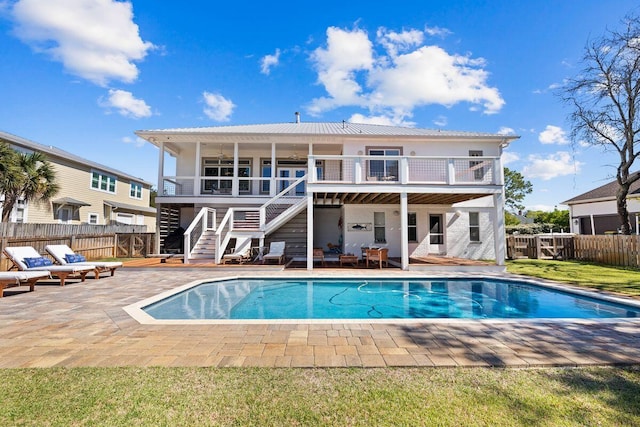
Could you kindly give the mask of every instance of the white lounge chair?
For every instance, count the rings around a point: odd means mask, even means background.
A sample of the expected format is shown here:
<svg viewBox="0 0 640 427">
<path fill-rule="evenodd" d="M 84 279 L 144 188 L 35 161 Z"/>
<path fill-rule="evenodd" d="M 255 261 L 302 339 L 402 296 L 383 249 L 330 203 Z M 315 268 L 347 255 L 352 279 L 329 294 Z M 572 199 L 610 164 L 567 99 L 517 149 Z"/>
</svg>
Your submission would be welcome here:
<svg viewBox="0 0 640 427">
<path fill-rule="evenodd" d="M 269 252 L 262 257 L 265 262 L 274 260 L 278 262 L 278 264 L 283 264 L 285 256 L 284 250 L 285 252 L 285 242 L 271 242 L 270 245 Z"/>
<path fill-rule="evenodd" d="M 34 291 L 34 288 L 37 281 L 41 279 L 45 279 L 50 277 L 49 271 L 43 271 L 15 272 L 0 272 L 0 298 L 4 297 L 3 296 L 4 289 L 14 286 L 20 286 L 25 285 L 30 287 L 30 291 Z"/>
<path fill-rule="evenodd" d="M 95 266 L 95 278 L 98 279 L 101 272 L 110 271 L 112 277 L 114 274 L 116 269 L 122 266 L 123 262 L 107 261 L 91 261 L 89 262 L 81 260 L 85 257 L 78 258 L 78 254 L 75 254 L 73 250 L 67 245 L 46 245 L 45 249 L 54 259 L 55 262 L 60 265 L 71 265 L 75 266 L 90 265 Z M 73 258 L 80 259 L 80 261 L 75 261 Z"/>
<path fill-rule="evenodd" d="M 21 271 L 32 271 L 49 272 L 51 275 L 60 279 L 60 285 L 64 286 L 66 278 L 73 275 L 79 275 L 84 283 L 87 274 L 95 270 L 95 266 L 91 264 L 83 265 L 52 265 L 52 262 L 47 258 L 42 257 L 33 247 L 27 246 L 22 247 L 5 247 L 4 252 L 13 265 Z"/>
<path fill-rule="evenodd" d="M 240 263 L 248 261 L 251 259 L 251 249 L 252 237 L 237 237 L 235 247 L 232 253 L 224 254 L 222 259 L 222 263 L 225 264 L 228 262 L 236 261 Z"/>
</svg>

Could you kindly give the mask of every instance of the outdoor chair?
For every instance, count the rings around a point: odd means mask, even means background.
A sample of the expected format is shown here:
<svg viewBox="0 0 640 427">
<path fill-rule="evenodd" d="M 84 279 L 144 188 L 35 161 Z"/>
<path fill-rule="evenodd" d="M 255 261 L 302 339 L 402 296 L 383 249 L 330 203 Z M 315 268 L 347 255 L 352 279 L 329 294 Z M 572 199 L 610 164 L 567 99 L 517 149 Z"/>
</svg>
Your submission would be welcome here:
<svg viewBox="0 0 640 427">
<path fill-rule="evenodd" d="M 247 262 L 251 260 L 251 249 L 252 237 L 237 237 L 236 240 L 235 247 L 231 253 L 225 254 L 223 255 L 222 262 L 224 264 L 235 261 L 242 263 Z"/>
<path fill-rule="evenodd" d="M 114 274 L 116 269 L 122 266 L 123 262 L 93 261 L 87 262 L 84 256 L 77 254 L 67 245 L 46 245 L 45 249 L 53 258 L 56 263 L 60 265 L 68 265 L 72 264 L 75 266 L 91 265 L 95 267 L 95 278 L 98 279 L 101 272 L 109 271 L 112 277 Z"/>
<path fill-rule="evenodd" d="M 271 261 L 277 261 L 278 264 L 283 264 L 285 257 L 285 242 L 270 242 L 269 252 L 265 255 L 263 257 L 264 262 Z"/>
<path fill-rule="evenodd" d="M 378 249 L 366 249 L 366 266 L 369 267 L 369 262 L 378 262 L 379 268 L 383 267 L 384 262 L 388 268 L 388 248 L 380 248 Z"/>
<path fill-rule="evenodd" d="M 4 289 L 14 286 L 20 286 L 25 285 L 30 287 L 30 291 L 34 291 L 35 284 L 39 280 L 51 277 L 49 271 L 44 270 L 42 271 L 16 272 L 0 272 L 0 298 L 3 298 Z"/>
<path fill-rule="evenodd" d="M 313 251 L 313 262 L 321 262 L 322 266 L 326 266 L 325 260 L 324 253 L 322 248 L 314 248 Z"/>
<path fill-rule="evenodd" d="M 96 267 L 92 264 L 74 265 L 54 265 L 48 258 L 42 257 L 32 246 L 26 246 L 22 247 L 5 247 L 4 253 L 14 266 L 21 271 L 32 271 L 49 272 L 51 276 L 57 277 L 60 281 L 60 286 L 64 286 L 67 277 L 76 275 L 80 277 L 82 282 L 84 282 L 88 273 L 95 271 Z"/>
</svg>

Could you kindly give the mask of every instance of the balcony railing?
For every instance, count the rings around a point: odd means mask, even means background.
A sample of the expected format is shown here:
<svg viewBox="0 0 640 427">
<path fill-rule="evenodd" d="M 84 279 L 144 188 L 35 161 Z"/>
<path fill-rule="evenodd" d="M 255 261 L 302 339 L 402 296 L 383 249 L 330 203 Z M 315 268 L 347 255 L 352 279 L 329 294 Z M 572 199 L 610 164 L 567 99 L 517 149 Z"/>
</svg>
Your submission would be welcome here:
<svg viewBox="0 0 640 427">
<path fill-rule="evenodd" d="M 437 157 L 415 156 L 351 156 L 335 155 L 317 156 L 308 156 L 308 182 L 312 184 L 321 184 L 396 185 L 400 184 L 429 185 L 501 185 L 500 157 Z M 257 196 L 272 197 L 295 181 L 297 177 L 222 177 L 164 176 L 160 196 L 243 196 Z M 305 188 L 297 188 L 298 195 L 304 194 Z"/>
</svg>

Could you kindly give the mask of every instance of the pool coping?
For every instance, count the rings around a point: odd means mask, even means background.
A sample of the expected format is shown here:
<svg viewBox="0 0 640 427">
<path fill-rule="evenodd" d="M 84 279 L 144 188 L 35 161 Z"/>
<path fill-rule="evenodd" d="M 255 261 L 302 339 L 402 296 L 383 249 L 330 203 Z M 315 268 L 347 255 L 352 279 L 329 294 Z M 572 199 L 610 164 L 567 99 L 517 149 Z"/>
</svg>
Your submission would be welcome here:
<svg viewBox="0 0 640 427">
<path fill-rule="evenodd" d="M 199 279 L 160 293 L 124 307 L 123 310 L 136 321 L 142 325 L 249 325 L 294 324 L 324 325 L 340 323 L 345 324 L 386 324 L 393 325 L 422 324 L 459 324 L 478 323 L 482 324 L 545 323 L 563 323 L 588 324 L 619 323 L 640 324 L 640 318 L 525 318 L 509 319 L 489 318 L 481 319 L 459 318 L 422 318 L 344 319 L 340 318 L 320 319 L 157 319 L 146 313 L 143 308 L 149 305 L 205 283 L 212 283 L 233 280 L 265 279 L 249 275 L 232 275 L 208 279 Z M 398 280 L 441 280 L 449 278 L 455 279 L 500 280 L 524 283 L 561 292 L 617 304 L 630 306 L 640 310 L 640 300 L 625 296 L 590 289 L 586 289 L 543 279 L 506 274 L 470 273 L 449 277 L 441 273 L 430 276 L 413 277 L 409 275 L 394 278 Z M 280 278 L 306 280 L 322 279 L 316 275 L 301 273 L 294 276 L 287 274 L 274 274 L 270 279 Z M 330 277 L 334 279 L 363 279 L 362 275 L 341 274 Z M 389 277 L 376 277 L 376 279 L 392 279 Z"/>
</svg>

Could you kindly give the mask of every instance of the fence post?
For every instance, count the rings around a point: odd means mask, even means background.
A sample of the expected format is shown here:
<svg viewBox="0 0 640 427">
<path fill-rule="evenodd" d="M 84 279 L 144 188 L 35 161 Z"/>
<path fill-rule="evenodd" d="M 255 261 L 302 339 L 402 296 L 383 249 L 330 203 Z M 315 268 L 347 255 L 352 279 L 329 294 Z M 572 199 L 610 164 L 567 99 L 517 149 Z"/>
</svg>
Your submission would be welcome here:
<svg viewBox="0 0 640 427">
<path fill-rule="evenodd" d="M 541 243 L 540 236 L 536 235 L 535 237 L 536 251 L 535 255 L 535 259 L 540 259 L 541 253 Z"/>
</svg>

